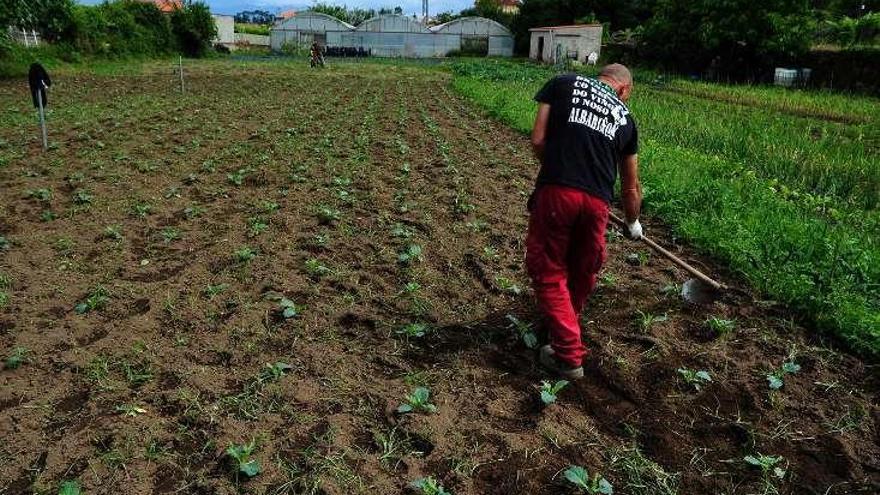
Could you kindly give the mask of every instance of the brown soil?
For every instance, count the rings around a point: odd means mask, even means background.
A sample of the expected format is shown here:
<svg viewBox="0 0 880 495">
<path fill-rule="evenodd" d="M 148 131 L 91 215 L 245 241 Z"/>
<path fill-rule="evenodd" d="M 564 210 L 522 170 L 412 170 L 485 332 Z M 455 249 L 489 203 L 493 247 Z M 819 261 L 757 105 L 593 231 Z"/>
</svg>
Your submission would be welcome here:
<svg viewBox="0 0 880 495">
<path fill-rule="evenodd" d="M 797 316 L 768 302 L 735 295 L 706 308 L 686 305 L 667 286 L 682 282 L 685 275 L 654 255 L 634 264 L 628 255 L 648 252 L 611 232 L 604 280 L 582 322 L 591 350 L 586 379 L 562 390 L 557 404 L 540 408 L 538 385 L 547 378 L 511 327 L 507 315 L 537 323 L 522 267 L 525 203 L 535 171 L 527 140 L 452 95 L 443 72 L 390 65 L 341 65 L 311 72 L 301 65 L 218 62 L 192 64 L 185 97 L 178 94 L 170 67 L 155 65 L 126 76 L 55 75 L 52 91 L 51 150 L 43 155 L 22 84 L 0 83 L 4 119 L 0 127 L 0 234 L 11 243 L 0 255 L 0 274 L 10 301 L 0 309 L 0 357 L 27 348 L 24 364 L 0 371 L 0 493 L 54 493 L 60 481 L 76 479 L 89 494 L 146 493 L 401 493 L 412 480 L 431 475 L 456 494 L 567 493 L 561 471 L 575 463 L 602 474 L 623 494 L 876 493 L 880 490 L 880 416 L 877 368 L 818 342 L 796 323 Z M 254 440 L 262 472 L 251 480 L 236 475 L 225 448 Z M 436 414 L 395 414 L 404 397 L 420 384 L 430 388 Z M 685 258 L 734 284 L 719 268 L 685 248 L 648 218 L 648 231 Z M 765 478 L 742 457 L 758 453 L 783 456 L 784 478 Z M 790 359 L 802 366 L 777 392 L 769 391 L 766 375 Z M 698 391 L 682 381 L 678 368 L 709 371 L 713 380 Z M 110 295 L 105 305 L 81 315 L 73 309 L 100 286 Z M 730 334 L 713 336 L 704 321 L 713 316 L 737 321 Z M 396 331 L 413 321 L 429 325 L 428 336 L 405 338 Z M 299 307 L 297 316 L 285 320 L 277 309 L 281 294 Z M 421 259 L 405 263 L 397 257 L 412 243 L 422 247 Z M 641 327 L 637 311 L 668 319 Z M 266 368 L 278 361 L 291 366 L 281 377 Z M 338 219 L 320 218 L 321 207 L 338 211 Z"/>
</svg>

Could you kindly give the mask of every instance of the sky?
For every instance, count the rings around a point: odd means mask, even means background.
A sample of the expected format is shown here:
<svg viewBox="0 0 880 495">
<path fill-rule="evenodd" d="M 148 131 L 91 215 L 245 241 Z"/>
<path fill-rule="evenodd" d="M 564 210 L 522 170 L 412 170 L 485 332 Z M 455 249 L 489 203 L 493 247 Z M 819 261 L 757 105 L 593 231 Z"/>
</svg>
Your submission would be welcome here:
<svg viewBox="0 0 880 495">
<path fill-rule="evenodd" d="M 296 10 L 305 10 L 315 2 L 307 0 L 204 0 L 211 8 L 212 12 L 220 14 L 233 14 L 246 10 L 265 10 L 275 12 L 292 8 Z M 331 0 L 325 2 L 353 7 L 378 9 L 384 7 L 392 7 L 401 6 L 405 14 L 421 13 L 422 0 Z M 431 15 L 447 11 L 458 12 L 463 9 L 473 6 L 474 0 L 429 0 L 429 9 Z M 97 4 L 103 0 L 79 0 L 80 3 L 89 4 Z"/>
</svg>

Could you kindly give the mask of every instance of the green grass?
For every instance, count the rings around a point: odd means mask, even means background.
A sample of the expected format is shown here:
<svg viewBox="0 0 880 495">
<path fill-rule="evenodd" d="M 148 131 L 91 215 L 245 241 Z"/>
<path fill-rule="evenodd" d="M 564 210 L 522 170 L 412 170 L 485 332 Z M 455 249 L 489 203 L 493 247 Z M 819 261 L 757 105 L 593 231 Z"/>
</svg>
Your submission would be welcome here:
<svg viewBox="0 0 880 495">
<path fill-rule="evenodd" d="M 638 76 L 631 107 L 640 126 L 642 175 L 646 211 L 663 219 L 694 245 L 728 265 L 761 292 L 805 314 L 817 329 L 839 337 L 857 352 L 880 356 L 880 199 L 880 162 L 876 144 L 879 101 L 864 97 L 828 97 L 823 110 L 854 123 L 842 124 L 817 113 L 826 94 L 793 93 L 793 97 L 774 88 L 737 88 L 718 86 L 717 98 L 710 94 L 716 87 L 705 83 L 671 82 L 702 91 L 701 96 L 667 92 L 664 86 L 643 85 Z M 501 61 L 460 61 L 452 64 L 454 88 L 521 132 L 530 132 L 536 106 L 531 97 L 553 73 L 545 67 Z M 724 100 L 741 94 L 742 102 Z M 753 104 L 767 99 L 768 106 Z"/>
</svg>

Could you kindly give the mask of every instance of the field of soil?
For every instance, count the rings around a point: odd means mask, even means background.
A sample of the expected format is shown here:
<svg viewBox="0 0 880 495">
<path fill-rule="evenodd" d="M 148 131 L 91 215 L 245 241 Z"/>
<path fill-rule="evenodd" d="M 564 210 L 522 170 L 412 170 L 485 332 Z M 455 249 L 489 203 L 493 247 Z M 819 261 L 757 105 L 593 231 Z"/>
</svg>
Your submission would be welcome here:
<svg viewBox="0 0 880 495">
<path fill-rule="evenodd" d="M 871 494 L 880 492 L 880 417 L 878 368 L 811 337 L 792 313 L 771 302 L 735 294 L 704 308 L 685 304 L 676 294 L 685 274 L 610 229 L 608 263 L 583 322 L 590 353 L 586 378 L 563 389 L 556 404 L 542 408 L 538 387 L 546 378 L 516 330 L 539 325 L 523 268 L 526 201 L 537 169 L 527 139 L 455 96 L 442 70 L 386 64 L 335 64 L 312 72 L 302 63 L 191 62 L 183 97 L 170 64 L 155 64 L 121 74 L 54 73 L 49 114 L 51 150 L 41 153 L 35 118 L 23 81 L 0 81 L 0 358 L 0 494 L 56 493 L 61 482 L 75 479 L 86 494 L 294 494 L 402 493 L 413 480 L 431 475 L 455 494 L 573 494 L 561 472 L 573 463 L 602 474 L 621 494 Z M 646 218 L 646 231 L 684 257 L 734 286 L 737 279 L 669 236 L 658 221 Z M 260 473 L 250 478 L 238 472 L 226 448 L 253 442 Z M 436 413 L 395 413 L 407 395 L 419 386 L 429 388 Z M 760 455 L 781 456 L 774 474 L 743 461 Z M 696 388 L 678 370 L 706 371 L 712 379 Z M 769 388 L 768 373 L 785 381 L 777 391 Z M 706 321 L 733 321 L 723 332 Z M 800 370 L 783 374 L 782 363 L 795 363 Z"/>
</svg>

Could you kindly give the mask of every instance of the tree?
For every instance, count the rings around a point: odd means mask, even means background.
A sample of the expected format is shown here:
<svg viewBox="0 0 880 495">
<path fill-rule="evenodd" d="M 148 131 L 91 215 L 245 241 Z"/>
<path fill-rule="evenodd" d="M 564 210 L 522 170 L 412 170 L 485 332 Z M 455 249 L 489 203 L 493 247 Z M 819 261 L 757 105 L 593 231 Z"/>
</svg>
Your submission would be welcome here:
<svg viewBox="0 0 880 495">
<path fill-rule="evenodd" d="M 368 19 L 377 16 L 376 11 L 372 9 L 350 8 L 343 6 L 333 5 L 322 3 L 316 3 L 313 7 L 309 9 L 310 11 L 322 13 L 335 17 L 340 20 L 353 25 L 357 25 Z"/>
<path fill-rule="evenodd" d="M 645 27 L 641 48 L 649 59 L 662 61 L 662 65 L 681 70 L 698 71 L 712 65 L 731 74 L 747 78 L 767 66 L 792 60 L 809 49 L 814 24 L 811 18 L 807 0 L 658 0 L 654 14 Z"/>
<path fill-rule="evenodd" d="M 72 38 L 74 33 L 73 13 L 74 5 L 73 0 L 4 0 L 0 5 L 0 26 L 3 30 L 10 26 L 38 31 L 47 41 L 58 41 Z"/>
<path fill-rule="evenodd" d="M 171 15 L 171 21 L 172 29 L 180 45 L 181 51 L 188 56 L 195 57 L 202 56 L 210 49 L 212 40 L 216 37 L 217 30 L 208 5 L 198 0 L 187 0 L 182 8 L 174 10 Z"/>
</svg>

